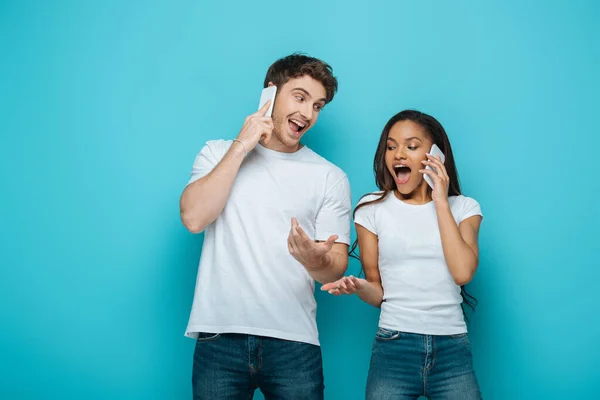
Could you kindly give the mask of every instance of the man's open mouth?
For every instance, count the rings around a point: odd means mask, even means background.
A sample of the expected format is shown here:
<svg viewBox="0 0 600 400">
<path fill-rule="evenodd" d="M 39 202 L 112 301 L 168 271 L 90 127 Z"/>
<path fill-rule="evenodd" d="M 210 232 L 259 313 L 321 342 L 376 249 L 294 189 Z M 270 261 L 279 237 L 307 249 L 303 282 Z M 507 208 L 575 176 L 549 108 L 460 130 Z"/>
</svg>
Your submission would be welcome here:
<svg viewBox="0 0 600 400">
<path fill-rule="evenodd" d="M 300 134 L 305 130 L 308 125 L 308 123 L 304 121 L 297 119 L 293 118 L 288 120 L 288 123 L 291 130 L 295 135 L 299 135 Z"/>
</svg>

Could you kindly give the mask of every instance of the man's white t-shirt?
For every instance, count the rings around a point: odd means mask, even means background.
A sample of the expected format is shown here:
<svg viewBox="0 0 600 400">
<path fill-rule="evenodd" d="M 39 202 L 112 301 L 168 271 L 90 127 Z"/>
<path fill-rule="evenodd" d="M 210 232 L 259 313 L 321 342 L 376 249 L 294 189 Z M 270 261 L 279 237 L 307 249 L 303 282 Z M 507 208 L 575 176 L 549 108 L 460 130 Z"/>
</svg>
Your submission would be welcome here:
<svg viewBox="0 0 600 400">
<path fill-rule="evenodd" d="M 379 268 L 384 294 L 384 300 L 381 306 L 379 326 L 387 329 L 413 333 L 433 335 L 449 335 L 465 333 L 467 329 L 461 307 L 462 300 L 460 287 L 453 280 L 444 257 L 440 233 L 434 202 L 421 205 L 412 205 L 399 200 L 391 191 L 382 202 L 361 207 L 355 211 L 355 222 L 378 236 L 378 256 Z M 448 199 L 452 214 L 457 224 L 470 217 L 477 215 L 482 216 L 479 203 L 470 197 L 461 196 L 452 196 Z M 381 192 L 363 197 L 359 204 L 377 199 L 381 196 Z"/>
<path fill-rule="evenodd" d="M 324 241 L 334 234 L 339 236 L 337 242 L 349 244 L 351 204 L 349 180 L 343 171 L 305 146 L 294 153 L 283 153 L 270 150 L 259 144 L 245 158 L 232 187 L 230 195 L 220 216 L 206 229 L 191 313 L 185 336 L 197 338 L 198 332 L 221 333 L 238 333 L 264 336 L 319 345 L 316 323 L 316 302 L 314 296 L 314 281 L 303 266 L 290 255 L 287 243 L 292 217 L 296 217 L 299 224 L 311 239 Z M 220 161 L 232 145 L 232 141 L 217 140 L 208 142 L 195 159 L 189 184 L 207 175 Z"/>
</svg>

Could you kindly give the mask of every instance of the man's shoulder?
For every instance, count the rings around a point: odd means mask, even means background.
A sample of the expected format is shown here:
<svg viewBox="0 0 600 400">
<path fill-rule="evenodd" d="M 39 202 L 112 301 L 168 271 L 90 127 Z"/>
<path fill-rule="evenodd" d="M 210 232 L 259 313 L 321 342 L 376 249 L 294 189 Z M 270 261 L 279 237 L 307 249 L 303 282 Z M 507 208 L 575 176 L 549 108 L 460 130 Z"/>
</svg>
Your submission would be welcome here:
<svg viewBox="0 0 600 400">
<path fill-rule="evenodd" d="M 213 139 L 215 140 L 210 140 L 206 141 L 204 148 L 208 148 L 211 151 L 217 154 L 222 153 L 224 153 L 223 154 L 227 152 L 231 146 L 233 142 L 232 140 L 218 139 Z"/>
<path fill-rule="evenodd" d="M 326 173 L 334 179 L 332 180 L 338 181 L 342 179 L 347 177 L 346 173 L 342 169 L 332 162 L 328 160 L 311 149 L 307 147 L 305 154 L 305 160 L 317 165 L 325 171 L 328 172 Z"/>
</svg>

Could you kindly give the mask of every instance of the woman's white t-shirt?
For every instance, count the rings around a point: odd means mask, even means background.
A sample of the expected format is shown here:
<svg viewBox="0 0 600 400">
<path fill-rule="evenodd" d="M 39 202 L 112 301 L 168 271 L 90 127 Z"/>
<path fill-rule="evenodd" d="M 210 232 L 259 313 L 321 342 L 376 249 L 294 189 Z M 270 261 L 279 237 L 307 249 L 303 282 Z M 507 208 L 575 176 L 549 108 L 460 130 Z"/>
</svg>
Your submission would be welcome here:
<svg viewBox="0 0 600 400">
<path fill-rule="evenodd" d="M 433 202 L 421 205 L 413 205 L 403 202 L 390 192 L 382 202 L 361 207 L 355 212 L 355 222 L 378 236 L 379 268 L 384 294 L 380 317 L 379 326 L 388 329 L 414 333 L 433 335 L 448 335 L 466 333 L 467 329 L 461 307 L 462 300 L 460 287 L 454 281 L 449 271 L 444 257 L 435 206 Z M 477 215 L 482 216 L 480 206 L 476 200 L 461 195 L 448 198 L 452 214 L 457 224 L 470 217 Z M 378 199 L 382 192 L 364 196 L 358 204 Z"/>
</svg>

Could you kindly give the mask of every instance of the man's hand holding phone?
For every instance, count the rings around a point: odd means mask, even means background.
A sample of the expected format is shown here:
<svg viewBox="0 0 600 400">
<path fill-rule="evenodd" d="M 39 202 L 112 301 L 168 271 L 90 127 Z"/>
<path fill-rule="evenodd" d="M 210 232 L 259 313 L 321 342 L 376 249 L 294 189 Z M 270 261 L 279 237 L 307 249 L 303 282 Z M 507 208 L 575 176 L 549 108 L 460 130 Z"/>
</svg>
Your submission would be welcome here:
<svg viewBox="0 0 600 400">
<path fill-rule="evenodd" d="M 243 126 L 238 136 L 234 141 L 242 145 L 246 154 L 252 150 L 261 139 L 265 145 L 269 143 L 274 127 L 273 121 L 271 117 L 277 89 L 277 86 L 269 86 L 262 91 L 259 106 L 259 110 L 246 118 Z"/>
<path fill-rule="evenodd" d="M 260 140 L 264 140 L 265 145 L 269 143 L 274 127 L 274 125 L 271 117 L 266 117 L 265 114 L 268 110 L 270 106 L 271 100 L 269 100 L 256 112 L 250 115 L 246 118 L 241 130 L 234 142 L 240 143 L 243 147 L 246 153 L 250 152 L 257 145 Z"/>
</svg>

